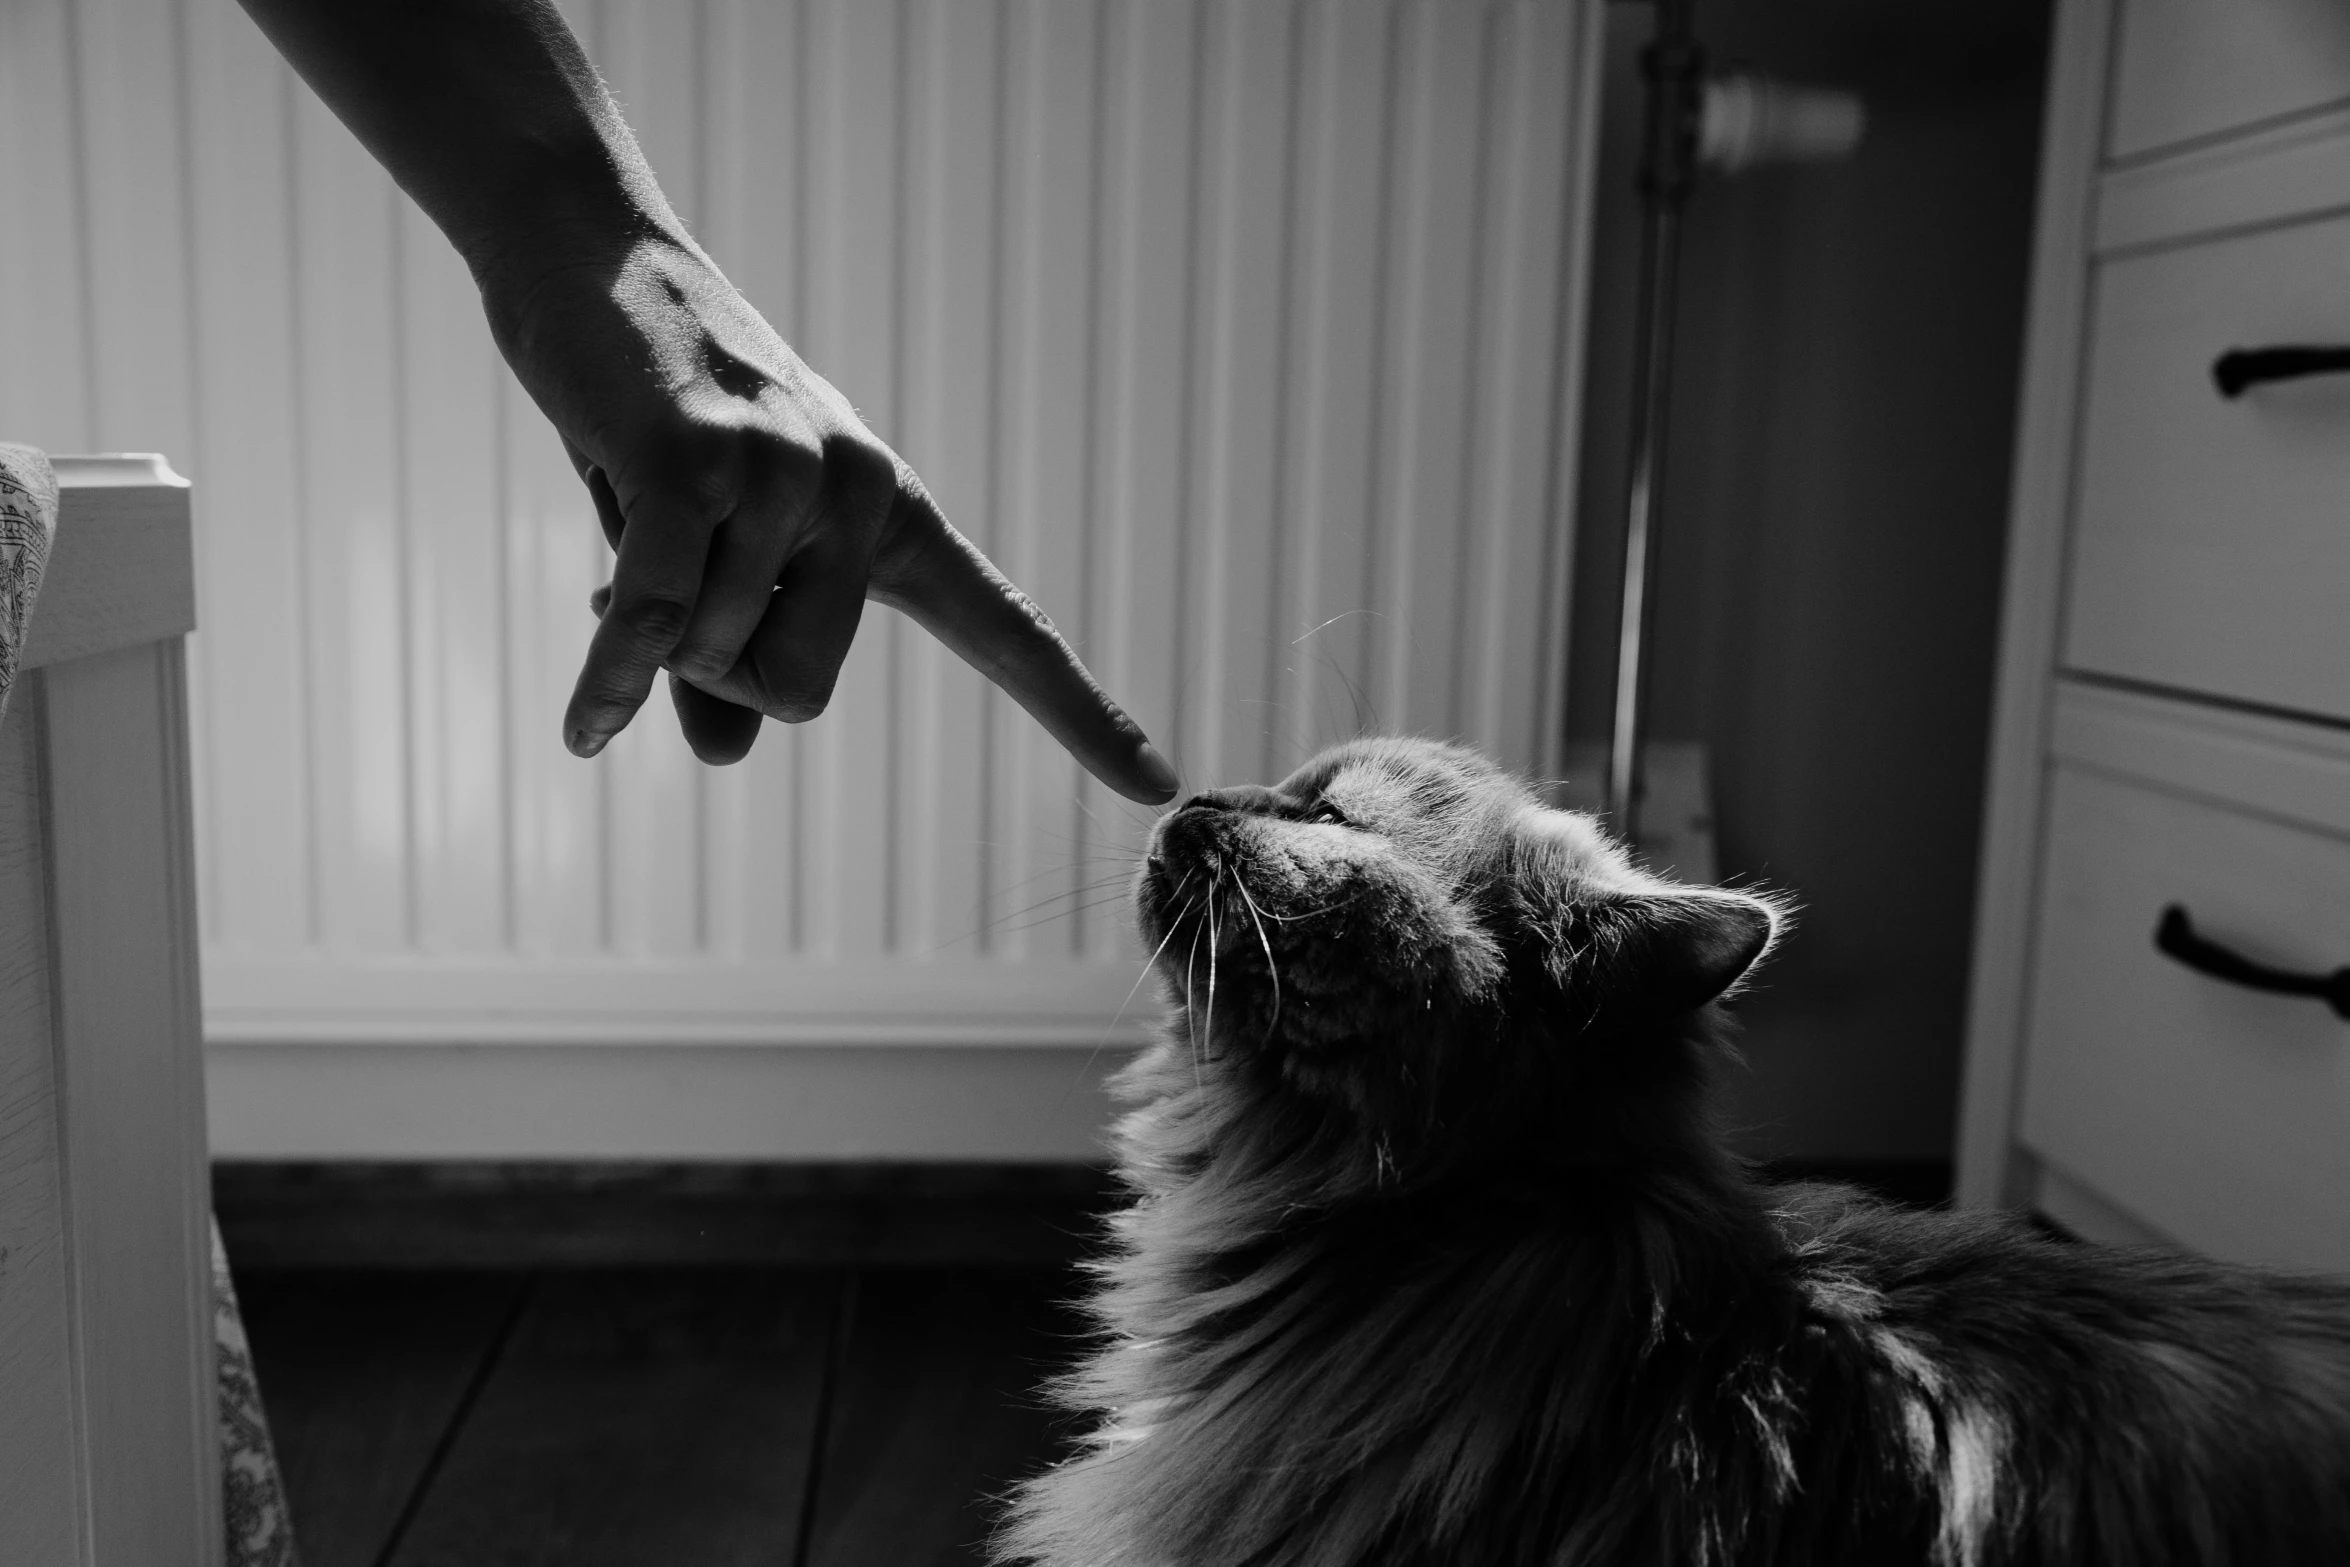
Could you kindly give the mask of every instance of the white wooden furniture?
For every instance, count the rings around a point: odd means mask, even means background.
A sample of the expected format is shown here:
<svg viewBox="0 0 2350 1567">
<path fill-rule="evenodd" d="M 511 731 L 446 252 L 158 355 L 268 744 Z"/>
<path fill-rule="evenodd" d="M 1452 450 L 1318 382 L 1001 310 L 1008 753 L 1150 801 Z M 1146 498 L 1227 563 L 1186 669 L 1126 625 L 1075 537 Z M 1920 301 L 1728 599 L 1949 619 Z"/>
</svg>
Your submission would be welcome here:
<svg viewBox="0 0 2350 1567">
<path fill-rule="evenodd" d="M 2092 1236 L 2166 1239 L 2228 1257 L 2350 1271 L 2350 1022 L 2320 997 L 2261 992 L 2189 964 L 2185 930 L 2275 971 L 2322 976 L 2350 964 L 2350 380 L 2336 373 L 2219 385 L 2222 355 L 2278 347 L 2350 348 L 2350 35 L 2350 8 L 2320 0 L 2060 0 L 2052 66 L 1960 1146 L 1961 1199 L 2030 1204 Z M 2158 951 L 2157 926 L 2175 905 L 2188 922 Z M 2282 367 L 2237 357 L 2225 369 Z"/>
<path fill-rule="evenodd" d="M 0 1561 L 15 1567 L 151 1567 L 218 1563 L 222 1551 L 205 1140 L 182 638 L 194 625 L 187 486 L 156 457 L 57 459 L 63 502 L 21 674 L 0 730 Z"/>
</svg>

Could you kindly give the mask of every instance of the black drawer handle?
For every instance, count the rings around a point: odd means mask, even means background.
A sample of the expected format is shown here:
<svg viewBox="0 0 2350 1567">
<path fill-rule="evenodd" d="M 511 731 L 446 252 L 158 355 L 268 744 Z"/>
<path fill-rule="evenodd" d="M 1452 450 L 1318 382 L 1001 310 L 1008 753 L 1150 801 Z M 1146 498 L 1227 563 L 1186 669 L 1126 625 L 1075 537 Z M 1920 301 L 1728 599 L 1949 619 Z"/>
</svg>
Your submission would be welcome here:
<svg viewBox="0 0 2350 1567">
<path fill-rule="evenodd" d="M 2331 974 L 2301 974 L 2272 968 L 2251 960 L 2196 933 L 2185 908 L 2175 904 L 2163 909 L 2155 934 L 2155 945 L 2161 952 L 2193 970 L 2248 988 L 2276 993 L 2322 997 L 2336 1014 L 2350 1021 L 2350 966 L 2335 969 Z"/>
<path fill-rule="evenodd" d="M 2350 347 L 2280 346 L 2255 349 L 2230 349 L 2213 362 L 2212 377 L 2222 396 L 2233 400 L 2254 384 L 2319 374 L 2350 371 Z"/>
</svg>

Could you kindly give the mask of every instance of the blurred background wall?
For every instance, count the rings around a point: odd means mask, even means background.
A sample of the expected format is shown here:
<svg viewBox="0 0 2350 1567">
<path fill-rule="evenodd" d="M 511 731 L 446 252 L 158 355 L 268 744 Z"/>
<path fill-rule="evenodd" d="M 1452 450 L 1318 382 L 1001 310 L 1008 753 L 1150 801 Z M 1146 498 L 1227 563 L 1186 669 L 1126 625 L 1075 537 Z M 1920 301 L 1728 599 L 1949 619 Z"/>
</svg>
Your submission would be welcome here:
<svg viewBox="0 0 2350 1567">
<path fill-rule="evenodd" d="M 2048 13 L 2044 0 L 1702 0 L 1696 24 L 1713 66 L 1859 91 L 1868 127 L 1851 160 L 1706 177 L 1688 208 L 1650 684 L 1650 734 L 1704 742 L 1710 751 L 1721 871 L 1793 892 L 1806 912 L 1741 1012 L 1749 1069 L 1733 1079 L 1726 1110 L 1744 1145 L 1759 1155 L 1829 1160 L 1946 1160 L 1951 1147 Z M 1638 51 L 1650 32 L 1649 6 L 1611 3 L 1580 512 L 1569 729 L 1577 739 L 1605 736 L 1612 677 L 1637 235 Z"/>
</svg>

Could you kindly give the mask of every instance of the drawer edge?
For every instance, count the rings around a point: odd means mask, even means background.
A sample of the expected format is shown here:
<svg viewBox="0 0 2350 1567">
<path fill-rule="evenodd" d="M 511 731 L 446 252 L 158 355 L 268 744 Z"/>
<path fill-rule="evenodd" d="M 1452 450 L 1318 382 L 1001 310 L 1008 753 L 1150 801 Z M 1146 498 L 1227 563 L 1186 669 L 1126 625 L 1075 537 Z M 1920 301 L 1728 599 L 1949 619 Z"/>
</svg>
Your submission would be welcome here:
<svg viewBox="0 0 2350 1567">
<path fill-rule="evenodd" d="M 2340 105 L 2217 144 L 2106 170 L 2097 181 L 2092 250 L 2099 257 L 2325 215 L 2350 206 L 2350 105 Z"/>
<path fill-rule="evenodd" d="M 2089 767 L 2338 836 L 2350 837 L 2350 731 L 2197 705 L 2184 701 L 2062 679 L 2058 680 L 2050 752 L 2060 762 Z"/>
</svg>

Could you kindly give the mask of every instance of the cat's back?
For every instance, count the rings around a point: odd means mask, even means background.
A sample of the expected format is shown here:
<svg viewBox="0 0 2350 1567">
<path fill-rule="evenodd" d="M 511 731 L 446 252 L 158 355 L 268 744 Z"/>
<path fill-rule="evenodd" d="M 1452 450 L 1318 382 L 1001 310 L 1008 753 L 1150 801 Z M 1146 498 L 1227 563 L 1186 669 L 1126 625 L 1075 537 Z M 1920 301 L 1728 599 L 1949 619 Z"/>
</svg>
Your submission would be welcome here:
<svg viewBox="0 0 2350 1567">
<path fill-rule="evenodd" d="M 1766 1199 L 1810 1313 L 1848 1342 L 1895 1405 L 1921 1466 L 1936 1476 L 1948 1526 L 1979 1541 L 1981 1562 L 2350 1562 L 2350 1282 L 2236 1266 L 2178 1252 L 2098 1246 L 2039 1231 L 2013 1216 L 1899 1208 L 1847 1188 L 1809 1185 L 1772 1188 Z"/>
</svg>

